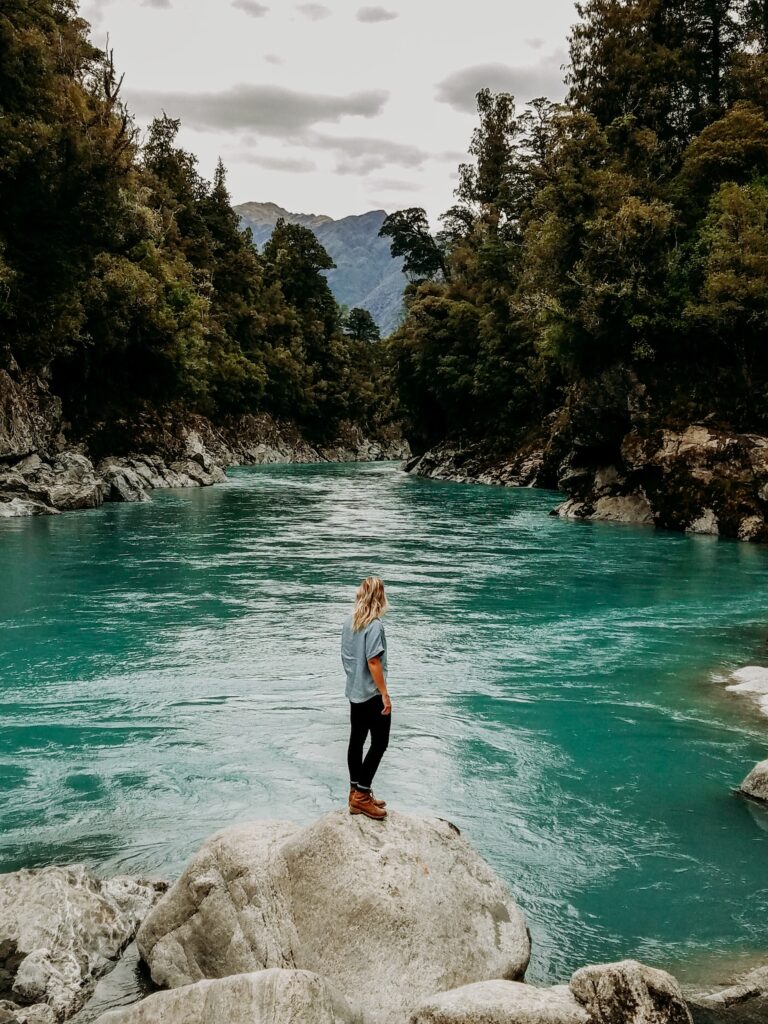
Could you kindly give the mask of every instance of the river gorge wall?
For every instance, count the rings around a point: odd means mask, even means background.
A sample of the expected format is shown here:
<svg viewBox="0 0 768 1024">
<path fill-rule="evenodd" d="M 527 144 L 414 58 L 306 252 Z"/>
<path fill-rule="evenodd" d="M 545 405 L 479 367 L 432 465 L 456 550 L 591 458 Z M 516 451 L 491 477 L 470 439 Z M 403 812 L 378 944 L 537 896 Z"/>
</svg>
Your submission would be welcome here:
<svg viewBox="0 0 768 1024">
<path fill-rule="evenodd" d="M 228 466 L 274 463 L 307 463 L 404 459 L 411 451 L 395 430 L 370 439 L 355 423 L 343 424 L 334 440 L 318 445 L 307 440 L 293 423 L 277 421 L 267 414 L 243 416 L 215 424 L 205 417 L 177 409 L 143 415 L 130 423 L 95 424 L 85 440 L 72 444 L 60 400 L 51 393 L 45 378 L 21 372 L 13 363 L 8 370 L 0 370 L 0 518 L 47 514 L 97 507 L 106 501 L 146 501 L 154 488 L 208 486 L 223 481 Z"/>
<path fill-rule="evenodd" d="M 735 538 L 744 541 L 768 541 L 768 436 L 739 431 L 712 416 L 692 422 L 659 407 L 632 373 L 620 370 L 604 375 L 598 382 L 572 389 L 562 407 L 517 443 L 449 438 L 406 464 L 409 472 L 429 478 L 500 485 L 560 489 L 567 497 L 552 513 L 567 518 L 650 525 L 665 529 Z"/>
</svg>

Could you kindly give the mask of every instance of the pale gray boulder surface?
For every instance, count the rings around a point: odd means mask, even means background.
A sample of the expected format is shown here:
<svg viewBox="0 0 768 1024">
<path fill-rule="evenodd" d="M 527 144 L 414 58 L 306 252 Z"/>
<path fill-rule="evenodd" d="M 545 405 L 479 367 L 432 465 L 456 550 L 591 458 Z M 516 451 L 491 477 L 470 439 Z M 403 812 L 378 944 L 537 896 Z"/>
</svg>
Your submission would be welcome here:
<svg viewBox="0 0 768 1024">
<path fill-rule="evenodd" d="M 437 994 L 421 1003 L 411 1014 L 409 1024 L 589 1024 L 588 1014 L 565 985 L 548 988 L 539 988 L 521 983 L 502 980 L 492 980 L 468 985 Z"/>
<path fill-rule="evenodd" d="M 592 1024 L 692 1024 L 692 1018 L 680 986 L 675 978 L 666 972 L 650 967 L 633 960 L 625 960 L 615 963 L 587 966 L 575 972 L 570 981 L 570 988 L 575 997 L 586 1009 Z"/>
<path fill-rule="evenodd" d="M 391 813 L 384 822 L 375 822 L 343 811 L 333 812 L 307 828 L 278 823 L 258 823 L 230 828 L 208 841 L 142 925 L 137 942 L 157 984 L 174 988 L 201 980 L 277 967 L 304 969 L 320 975 L 363 1010 L 371 1022 L 405 1021 L 409 1010 L 434 992 L 493 978 L 522 979 L 530 956 L 530 940 L 523 916 L 496 875 L 450 823 Z"/>
<path fill-rule="evenodd" d="M 83 866 L 48 868 L 0 875 L 0 1020 L 18 1020 L 20 1024 L 45 1024 L 66 1019 L 82 1005 L 98 977 L 109 969 L 114 960 L 132 939 L 140 922 L 157 899 L 163 886 L 126 877 L 101 880 Z"/>
<path fill-rule="evenodd" d="M 310 972 L 272 968 L 259 972 L 235 975 L 222 979 L 202 981 L 192 985 L 155 994 L 131 1006 L 108 1012 L 100 1018 L 98 1024 L 364 1024 L 360 1011 L 352 1008 L 346 999 L 325 980 Z"/>
<path fill-rule="evenodd" d="M 747 776 L 741 784 L 739 788 L 739 792 L 755 800 L 768 803 L 768 759 L 757 764 Z"/>
</svg>

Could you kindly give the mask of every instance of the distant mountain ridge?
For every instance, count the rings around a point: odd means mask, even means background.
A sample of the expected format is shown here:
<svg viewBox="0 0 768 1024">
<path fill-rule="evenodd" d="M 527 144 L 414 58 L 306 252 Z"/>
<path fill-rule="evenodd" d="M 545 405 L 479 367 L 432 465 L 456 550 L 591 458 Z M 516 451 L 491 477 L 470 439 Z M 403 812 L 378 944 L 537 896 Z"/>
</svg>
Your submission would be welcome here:
<svg viewBox="0 0 768 1024">
<path fill-rule="evenodd" d="M 387 213 L 379 210 L 335 220 L 325 215 L 292 213 L 273 203 L 248 202 L 235 207 L 243 226 L 251 228 L 256 246 L 261 249 L 269 238 L 278 219 L 304 226 L 312 230 L 336 264 L 336 269 L 327 273 L 329 284 L 338 302 L 350 308 L 358 307 L 368 310 L 377 322 L 383 335 L 391 333 L 401 321 L 403 293 L 407 280 L 402 271 L 402 260 L 392 258 L 388 241 L 377 236 Z"/>
</svg>

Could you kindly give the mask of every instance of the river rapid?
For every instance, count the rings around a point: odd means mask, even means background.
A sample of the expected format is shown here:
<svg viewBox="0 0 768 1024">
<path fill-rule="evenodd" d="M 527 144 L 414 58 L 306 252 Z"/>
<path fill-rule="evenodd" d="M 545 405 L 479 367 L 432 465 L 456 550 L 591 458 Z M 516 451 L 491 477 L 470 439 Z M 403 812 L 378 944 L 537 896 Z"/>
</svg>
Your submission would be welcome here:
<svg viewBox="0 0 768 1024">
<path fill-rule="evenodd" d="M 630 956 L 676 970 L 684 980 L 718 957 L 743 958 L 768 950 L 768 814 L 732 796 L 731 789 L 768 750 L 768 723 L 712 682 L 713 675 L 768 660 L 768 551 L 758 546 L 548 517 L 559 496 L 547 492 L 446 484 L 409 477 L 392 464 L 272 467 L 235 470 L 221 487 L 194 491 L 156 492 L 152 504 L 110 505 L 84 513 L 1 523 L 0 652 L 0 870 L 85 860 L 104 873 L 131 872 L 175 876 L 205 836 L 230 823 L 267 816 L 307 822 L 345 802 L 347 717 L 338 652 L 340 626 L 361 576 L 382 574 L 393 606 L 387 622 L 394 739 L 375 783 L 395 808 L 453 820 L 504 878 L 528 916 L 535 946 L 529 981 L 563 981 L 578 965 Z"/>
</svg>

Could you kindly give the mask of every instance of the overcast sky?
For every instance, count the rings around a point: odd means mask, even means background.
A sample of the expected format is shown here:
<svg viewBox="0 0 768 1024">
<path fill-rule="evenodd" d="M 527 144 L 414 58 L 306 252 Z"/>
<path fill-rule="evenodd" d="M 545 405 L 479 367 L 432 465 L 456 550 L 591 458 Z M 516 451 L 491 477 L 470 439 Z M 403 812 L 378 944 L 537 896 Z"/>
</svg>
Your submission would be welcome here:
<svg viewBox="0 0 768 1024">
<path fill-rule="evenodd" d="M 381 208 L 389 211 L 413 205 L 424 206 L 433 218 L 450 205 L 458 162 L 463 158 L 474 125 L 473 96 L 484 85 L 513 92 L 521 104 L 537 95 L 561 96 L 567 32 L 575 16 L 572 0 L 388 0 L 382 5 L 346 0 L 295 3 L 281 0 L 83 0 L 82 14 L 92 22 L 95 42 L 103 44 L 107 32 L 119 67 L 125 74 L 124 96 L 142 126 L 163 110 L 183 120 L 182 144 L 199 156 L 201 172 L 210 178 L 219 154 L 226 164 L 234 202 L 272 201 L 292 211 L 340 216 Z"/>
</svg>

